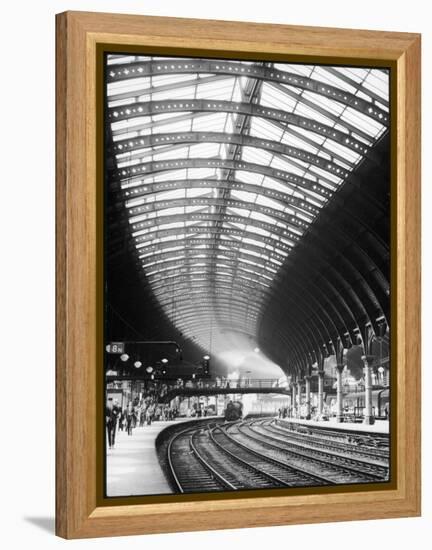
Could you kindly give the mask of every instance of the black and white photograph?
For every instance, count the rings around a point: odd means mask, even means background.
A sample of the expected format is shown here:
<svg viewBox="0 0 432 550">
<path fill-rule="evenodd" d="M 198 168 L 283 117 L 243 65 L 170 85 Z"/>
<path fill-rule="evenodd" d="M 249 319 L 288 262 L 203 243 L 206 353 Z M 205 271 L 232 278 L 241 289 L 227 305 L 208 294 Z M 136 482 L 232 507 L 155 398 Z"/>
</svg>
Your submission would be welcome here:
<svg viewBox="0 0 432 550">
<path fill-rule="evenodd" d="M 375 66 L 316 65 L 282 60 L 167 56 L 125 52 L 106 53 L 104 60 L 103 233 L 103 297 L 104 471 L 105 497 L 224 493 L 255 490 L 299 489 L 370 484 L 382 489 L 392 480 L 391 443 L 393 404 L 391 393 L 391 297 L 391 69 Z"/>
</svg>

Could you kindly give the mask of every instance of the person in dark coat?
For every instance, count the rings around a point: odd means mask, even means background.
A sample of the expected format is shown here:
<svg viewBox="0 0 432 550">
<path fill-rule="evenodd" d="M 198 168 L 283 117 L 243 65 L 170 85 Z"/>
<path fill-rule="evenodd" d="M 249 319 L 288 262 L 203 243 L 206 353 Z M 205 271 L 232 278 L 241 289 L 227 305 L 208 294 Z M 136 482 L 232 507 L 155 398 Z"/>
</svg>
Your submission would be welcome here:
<svg viewBox="0 0 432 550">
<path fill-rule="evenodd" d="M 120 413 L 120 409 L 117 405 L 112 398 L 109 398 L 106 408 L 106 426 L 107 430 L 109 450 L 113 448 L 115 444 L 115 439 L 117 423 L 117 420 Z"/>
</svg>

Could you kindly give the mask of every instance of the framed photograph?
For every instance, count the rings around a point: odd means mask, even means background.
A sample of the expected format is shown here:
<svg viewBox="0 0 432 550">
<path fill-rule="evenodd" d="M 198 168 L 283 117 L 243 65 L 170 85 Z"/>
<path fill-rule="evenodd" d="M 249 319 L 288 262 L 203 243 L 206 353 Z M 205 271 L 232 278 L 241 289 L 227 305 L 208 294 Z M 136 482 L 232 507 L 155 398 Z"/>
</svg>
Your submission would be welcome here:
<svg viewBox="0 0 432 550">
<path fill-rule="evenodd" d="M 57 535 L 67 538 L 123 535 L 420 515 L 420 36 L 413 34 L 76 12 L 57 15 L 57 457 Z"/>
</svg>

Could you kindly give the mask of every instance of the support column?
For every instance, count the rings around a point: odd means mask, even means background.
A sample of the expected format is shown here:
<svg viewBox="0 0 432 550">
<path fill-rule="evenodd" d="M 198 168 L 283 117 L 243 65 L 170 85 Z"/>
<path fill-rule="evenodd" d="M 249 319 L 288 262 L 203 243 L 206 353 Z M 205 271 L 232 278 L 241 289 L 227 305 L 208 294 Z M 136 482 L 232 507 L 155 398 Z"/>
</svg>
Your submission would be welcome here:
<svg viewBox="0 0 432 550">
<path fill-rule="evenodd" d="M 300 379 L 297 383 L 297 399 L 298 403 L 297 408 L 297 418 L 300 418 L 301 414 L 301 403 L 302 387 Z"/>
<path fill-rule="evenodd" d="M 388 386 L 390 386 L 390 371 L 388 367 L 384 367 L 383 380 L 383 385 Z"/>
<path fill-rule="evenodd" d="M 345 365 L 337 365 L 336 369 L 337 377 L 337 402 L 336 421 L 339 423 L 343 422 L 343 398 L 342 377 L 342 373 Z"/>
<path fill-rule="evenodd" d="M 291 413 L 291 417 L 295 417 L 296 415 L 296 383 L 292 383 L 292 394 Z"/>
<path fill-rule="evenodd" d="M 318 413 L 320 416 L 323 412 L 324 398 L 324 370 L 319 370 L 318 373 Z"/>
<path fill-rule="evenodd" d="M 373 415 L 372 406 L 372 386 L 371 367 L 374 357 L 369 355 L 367 356 L 361 356 L 364 363 L 364 369 L 365 391 L 365 410 L 363 423 L 369 425 L 374 424 L 375 420 Z"/>
<path fill-rule="evenodd" d="M 308 376 L 305 376 L 306 385 L 305 390 L 305 403 L 306 407 L 305 416 L 307 420 L 310 420 L 311 416 L 311 407 L 310 390 L 310 386 L 311 376 L 307 375 Z"/>
</svg>

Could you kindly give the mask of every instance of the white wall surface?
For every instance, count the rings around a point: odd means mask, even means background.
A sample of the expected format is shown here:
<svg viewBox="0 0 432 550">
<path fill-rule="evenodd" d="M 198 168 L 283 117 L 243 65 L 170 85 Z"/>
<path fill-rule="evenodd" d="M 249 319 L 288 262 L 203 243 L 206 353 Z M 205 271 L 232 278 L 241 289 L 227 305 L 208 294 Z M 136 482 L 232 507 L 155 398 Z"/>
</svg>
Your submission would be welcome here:
<svg viewBox="0 0 432 550">
<path fill-rule="evenodd" d="M 211 2 L 196 0 L 98 1 L 94 0 L 38 1 L 7 0 L 2 3 L 0 23 L 0 132 L 2 159 L 0 175 L 0 248 L 1 252 L 0 287 L 0 367 L 1 371 L 0 434 L 1 445 L 0 462 L 0 541 L 3 548 L 58 548 L 67 545 L 84 549 L 182 548 L 210 550 L 240 546 L 244 548 L 349 549 L 367 550 L 429 547 L 428 534 L 432 534 L 431 454 L 431 365 L 429 360 L 431 324 L 431 260 L 432 214 L 431 180 L 432 20 L 427 0 L 365 0 L 356 2 L 344 0 L 260 0 L 218 0 Z M 54 491 L 54 14 L 68 9 L 277 23 L 417 32 L 423 33 L 423 155 L 424 161 L 423 182 L 423 332 L 424 336 L 423 375 L 423 481 L 424 493 L 422 518 L 283 527 L 66 542 L 53 536 Z"/>
</svg>

